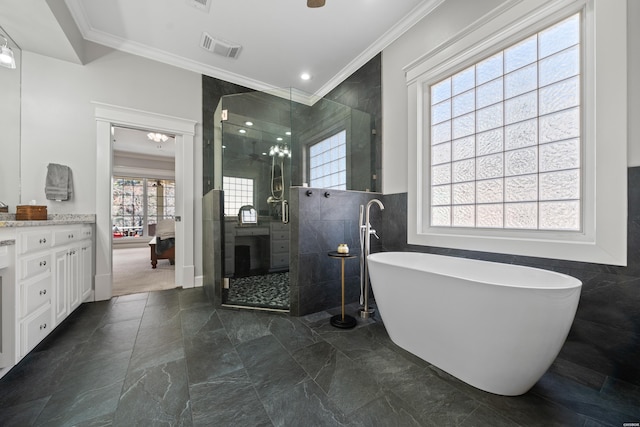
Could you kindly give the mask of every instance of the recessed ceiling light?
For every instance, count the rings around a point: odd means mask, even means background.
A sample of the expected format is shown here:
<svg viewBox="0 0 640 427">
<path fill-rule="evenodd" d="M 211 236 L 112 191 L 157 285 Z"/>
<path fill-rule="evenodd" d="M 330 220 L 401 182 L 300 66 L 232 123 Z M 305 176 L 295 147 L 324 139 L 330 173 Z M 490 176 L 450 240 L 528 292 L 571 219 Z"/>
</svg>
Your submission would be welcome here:
<svg viewBox="0 0 640 427">
<path fill-rule="evenodd" d="M 289 132 L 288 130 L 286 133 L 287 136 L 290 136 L 291 134 L 290 130 Z"/>
<path fill-rule="evenodd" d="M 304 80 L 309 80 L 311 77 L 309 73 L 302 73 L 300 76 L 301 79 Z"/>
<path fill-rule="evenodd" d="M 245 125 L 249 126 L 253 126 L 253 122 L 249 121 L 247 121 L 246 120 Z"/>
<path fill-rule="evenodd" d="M 245 134 L 246 132 L 246 130 L 244 129 L 239 129 L 238 132 L 242 134 Z"/>
<path fill-rule="evenodd" d="M 284 139 L 281 137 L 277 137 L 277 141 L 281 141 Z"/>
</svg>

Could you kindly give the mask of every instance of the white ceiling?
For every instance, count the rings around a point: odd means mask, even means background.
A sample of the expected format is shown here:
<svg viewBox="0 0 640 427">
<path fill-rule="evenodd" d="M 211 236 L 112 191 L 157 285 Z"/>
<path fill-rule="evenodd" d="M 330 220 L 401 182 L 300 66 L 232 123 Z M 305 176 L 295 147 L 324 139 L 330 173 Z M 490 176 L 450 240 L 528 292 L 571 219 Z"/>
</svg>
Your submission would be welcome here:
<svg viewBox="0 0 640 427">
<path fill-rule="evenodd" d="M 124 153 L 142 155 L 146 157 L 175 158 L 175 138 L 171 136 L 164 142 L 154 142 L 147 137 L 148 131 L 143 131 L 135 129 L 131 129 L 122 127 L 114 127 L 112 130 L 112 135 L 113 149 L 114 153 Z"/>
<path fill-rule="evenodd" d="M 14 0 L 0 0 L 0 24 L 22 49 L 78 63 L 87 63 L 89 46 L 94 43 L 138 55 L 259 90 L 293 88 L 305 94 L 323 96 L 381 51 L 385 47 L 445 0 L 326 0 L 326 7 L 308 9 L 305 0 L 198 0 L 211 3 L 208 13 L 193 6 L 194 0 Z M 236 60 L 220 56 L 199 47 L 203 31 L 210 36 L 243 46 Z M 311 74 L 311 80 L 302 81 L 299 76 L 303 71 Z"/>
</svg>

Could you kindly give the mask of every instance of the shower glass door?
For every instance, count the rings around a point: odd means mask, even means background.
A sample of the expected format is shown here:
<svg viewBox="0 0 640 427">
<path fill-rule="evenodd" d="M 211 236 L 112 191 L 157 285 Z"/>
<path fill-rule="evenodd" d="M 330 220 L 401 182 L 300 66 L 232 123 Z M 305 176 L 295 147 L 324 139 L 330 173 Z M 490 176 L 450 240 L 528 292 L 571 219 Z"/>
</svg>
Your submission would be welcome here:
<svg viewBox="0 0 640 427">
<path fill-rule="evenodd" d="M 225 287 L 222 300 L 224 305 L 258 307 L 275 310 L 289 310 L 289 243 L 288 204 L 291 181 L 291 104 L 289 99 L 261 92 L 251 92 L 222 97 L 217 112 L 220 125 L 220 142 L 217 147 L 222 159 L 220 170 L 216 180 L 224 193 L 224 267 Z"/>
</svg>

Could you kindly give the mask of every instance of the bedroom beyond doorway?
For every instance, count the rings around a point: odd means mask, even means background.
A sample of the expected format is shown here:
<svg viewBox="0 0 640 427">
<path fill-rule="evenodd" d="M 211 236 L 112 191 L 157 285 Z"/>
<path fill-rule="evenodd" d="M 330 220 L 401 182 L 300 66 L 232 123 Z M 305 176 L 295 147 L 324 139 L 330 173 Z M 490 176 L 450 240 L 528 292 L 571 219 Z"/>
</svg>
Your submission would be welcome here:
<svg viewBox="0 0 640 427">
<path fill-rule="evenodd" d="M 150 260 L 150 247 L 119 248 L 114 247 L 113 254 L 113 296 L 118 296 L 144 292 L 171 289 L 175 288 L 175 265 L 172 265 L 168 259 L 159 259 L 156 268 L 153 270 Z"/>
</svg>

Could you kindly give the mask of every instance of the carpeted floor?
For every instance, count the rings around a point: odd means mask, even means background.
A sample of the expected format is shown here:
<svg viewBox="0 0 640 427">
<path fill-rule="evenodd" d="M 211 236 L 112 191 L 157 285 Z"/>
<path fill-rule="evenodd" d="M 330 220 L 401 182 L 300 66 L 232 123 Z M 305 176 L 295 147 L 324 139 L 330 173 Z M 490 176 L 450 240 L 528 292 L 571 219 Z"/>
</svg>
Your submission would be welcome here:
<svg viewBox="0 0 640 427">
<path fill-rule="evenodd" d="M 158 260 L 156 269 L 152 269 L 150 261 L 150 250 L 147 246 L 142 248 L 129 248 L 119 249 L 117 248 L 113 250 L 113 296 L 117 296 L 150 291 L 163 290 L 175 288 L 175 266 L 170 264 L 169 260 Z"/>
<path fill-rule="evenodd" d="M 285 309 L 289 309 L 289 277 L 287 272 L 244 277 L 231 279 L 227 297 L 225 303 L 230 304 L 251 306 L 268 308 Z"/>
</svg>

